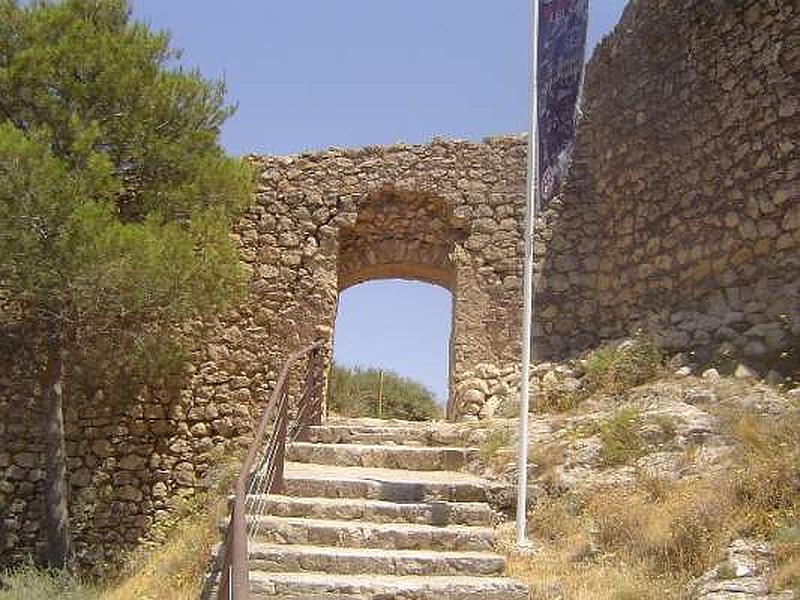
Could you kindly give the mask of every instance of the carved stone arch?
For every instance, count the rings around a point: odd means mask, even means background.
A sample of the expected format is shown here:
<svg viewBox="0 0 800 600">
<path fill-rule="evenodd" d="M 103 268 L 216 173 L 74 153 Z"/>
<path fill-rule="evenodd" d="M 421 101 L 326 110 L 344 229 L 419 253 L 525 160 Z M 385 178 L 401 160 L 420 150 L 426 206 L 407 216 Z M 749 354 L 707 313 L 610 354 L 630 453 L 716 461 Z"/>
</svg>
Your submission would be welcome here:
<svg viewBox="0 0 800 600">
<path fill-rule="evenodd" d="M 456 281 L 456 266 L 453 261 L 455 244 L 466 236 L 466 224 L 453 216 L 452 208 L 443 198 L 427 194 L 402 191 L 388 187 L 368 195 L 358 208 L 354 224 L 341 227 L 339 231 L 338 286 L 340 291 L 357 284 L 372 280 L 390 278 L 416 280 L 441 286 L 453 292 Z"/>
</svg>

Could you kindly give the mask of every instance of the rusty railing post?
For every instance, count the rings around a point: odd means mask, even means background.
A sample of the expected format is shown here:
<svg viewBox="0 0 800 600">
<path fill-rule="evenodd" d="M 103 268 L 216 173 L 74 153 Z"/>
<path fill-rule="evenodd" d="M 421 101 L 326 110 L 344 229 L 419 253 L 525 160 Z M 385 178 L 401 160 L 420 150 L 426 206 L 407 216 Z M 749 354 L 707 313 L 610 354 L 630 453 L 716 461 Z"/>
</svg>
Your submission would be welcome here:
<svg viewBox="0 0 800 600">
<path fill-rule="evenodd" d="M 285 363 L 275 388 L 257 426 L 254 438 L 249 448 L 234 487 L 234 501 L 224 545 L 224 553 L 217 600 L 250 600 L 247 507 L 248 484 L 254 467 L 261 475 L 253 481 L 266 480 L 266 488 L 260 488 L 258 483 L 251 492 L 255 494 L 279 493 L 285 489 L 284 474 L 285 448 L 289 430 L 294 440 L 311 423 L 318 424 L 321 410 L 320 393 L 322 382 L 320 371 L 322 365 L 320 361 L 322 341 L 318 341 L 310 346 L 292 354 Z M 303 389 L 299 399 L 298 412 L 295 422 L 289 427 L 289 403 L 287 384 L 291 367 L 301 358 L 308 356 L 307 370 Z M 260 464 L 255 463 L 262 449 L 266 432 L 274 414 L 275 418 L 271 435 Z"/>
<path fill-rule="evenodd" d="M 288 398 L 284 397 L 284 401 L 279 411 L 274 431 L 277 438 L 277 446 L 275 454 L 275 468 L 274 477 L 266 493 L 282 494 L 285 489 L 284 472 L 285 453 L 287 432 L 288 410 Z"/>
</svg>

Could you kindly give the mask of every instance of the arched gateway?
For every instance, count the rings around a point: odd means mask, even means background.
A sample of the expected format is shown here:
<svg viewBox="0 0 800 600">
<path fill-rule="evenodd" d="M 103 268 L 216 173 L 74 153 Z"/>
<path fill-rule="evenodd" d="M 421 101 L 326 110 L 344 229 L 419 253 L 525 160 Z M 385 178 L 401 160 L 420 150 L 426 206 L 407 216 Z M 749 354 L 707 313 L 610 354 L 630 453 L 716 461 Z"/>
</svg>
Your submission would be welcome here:
<svg viewBox="0 0 800 600">
<path fill-rule="evenodd" d="M 450 419 L 466 419 L 489 415 L 514 383 L 514 372 L 518 359 L 521 292 L 522 226 L 525 203 L 526 144 L 521 137 L 487 139 L 484 143 L 440 141 L 418 146 L 403 145 L 355 150 L 334 149 L 289 157 L 251 157 L 261 176 L 255 205 L 235 228 L 243 259 L 251 274 L 250 291 L 230 328 L 222 327 L 221 337 L 210 346 L 230 358 L 244 351 L 255 354 L 247 364 L 252 376 L 253 365 L 278 365 L 285 353 L 321 335 L 331 342 L 339 292 L 350 286 L 374 279 L 395 278 L 411 279 L 441 285 L 452 292 L 454 305 L 450 352 L 450 390 L 447 414 Z"/>
</svg>

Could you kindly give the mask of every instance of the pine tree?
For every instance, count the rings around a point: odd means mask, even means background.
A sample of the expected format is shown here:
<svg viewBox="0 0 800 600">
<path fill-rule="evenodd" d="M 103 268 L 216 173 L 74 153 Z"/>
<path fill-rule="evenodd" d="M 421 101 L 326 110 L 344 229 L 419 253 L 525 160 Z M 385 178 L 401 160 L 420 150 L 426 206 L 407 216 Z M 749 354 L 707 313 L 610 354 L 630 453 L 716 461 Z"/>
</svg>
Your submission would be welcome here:
<svg viewBox="0 0 800 600">
<path fill-rule="evenodd" d="M 121 374 L 144 382 L 179 364 L 178 332 L 187 319 L 221 309 L 242 289 L 243 277 L 229 233 L 230 221 L 251 197 L 253 176 L 244 161 L 227 157 L 219 144 L 220 127 L 233 111 L 225 102 L 224 84 L 175 66 L 180 53 L 170 47 L 169 36 L 133 20 L 126 0 L 64 0 L 59 2 L 0 0 L 0 295 L 13 300 L 14 318 L 28 323 L 44 360 L 40 375 L 46 418 L 46 509 L 49 564 L 65 568 L 70 561 L 63 409 L 74 386 L 72 373 L 90 371 L 102 382 Z"/>
</svg>

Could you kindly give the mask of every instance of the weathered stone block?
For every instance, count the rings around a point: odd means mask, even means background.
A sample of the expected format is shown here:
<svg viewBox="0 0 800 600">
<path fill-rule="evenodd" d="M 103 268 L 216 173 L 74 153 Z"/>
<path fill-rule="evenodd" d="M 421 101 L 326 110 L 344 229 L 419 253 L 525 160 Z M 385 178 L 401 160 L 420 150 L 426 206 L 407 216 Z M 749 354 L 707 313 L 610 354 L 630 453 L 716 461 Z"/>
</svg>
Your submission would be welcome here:
<svg viewBox="0 0 800 600">
<path fill-rule="evenodd" d="M 131 471 L 140 469 L 146 465 L 147 459 L 138 455 L 132 454 L 124 457 L 119 461 L 119 468 L 125 470 Z"/>
</svg>

